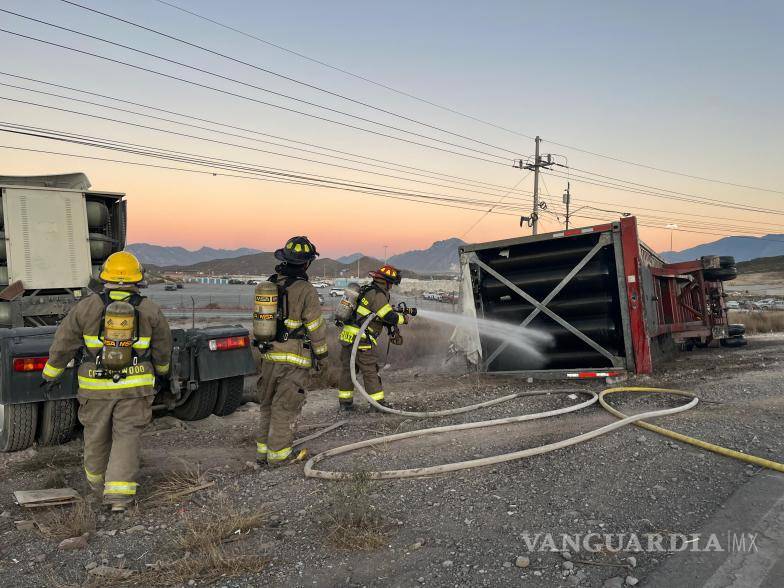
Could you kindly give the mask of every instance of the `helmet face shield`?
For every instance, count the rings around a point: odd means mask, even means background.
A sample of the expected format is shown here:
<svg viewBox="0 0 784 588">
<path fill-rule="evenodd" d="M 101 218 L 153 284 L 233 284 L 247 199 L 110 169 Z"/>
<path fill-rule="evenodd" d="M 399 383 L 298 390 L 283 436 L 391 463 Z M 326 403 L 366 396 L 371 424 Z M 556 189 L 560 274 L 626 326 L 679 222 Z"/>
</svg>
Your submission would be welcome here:
<svg viewBox="0 0 784 588">
<path fill-rule="evenodd" d="M 275 258 L 283 262 L 294 265 L 304 265 L 314 260 L 319 254 L 314 244 L 306 236 L 296 236 L 289 239 L 283 248 L 276 250 L 274 254 Z"/>
</svg>

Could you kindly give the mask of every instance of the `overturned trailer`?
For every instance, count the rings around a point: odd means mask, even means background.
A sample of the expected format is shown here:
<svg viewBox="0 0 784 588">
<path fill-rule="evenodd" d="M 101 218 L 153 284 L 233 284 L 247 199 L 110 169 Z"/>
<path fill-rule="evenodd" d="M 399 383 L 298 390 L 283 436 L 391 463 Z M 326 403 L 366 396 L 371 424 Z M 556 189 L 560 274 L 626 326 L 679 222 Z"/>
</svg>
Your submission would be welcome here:
<svg viewBox="0 0 784 588">
<path fill-rule="evenodd" d="M 686 347 L 709 345 L 714 340 L 730 346 L 744 344 L 742 326 L 728 325 L 723 282 L 737 276 L 733 257 L 708 256 L 685 263 L 667 264 L 639 239 L 635 216 L 620 221 L 583 228 L 461 247 L 461 310 L 466 315 L 520 325 L 550 334 L 554 343 L 537 358 L 523 354 L 508 342 L 483 334 L 480 329 L 460 333 L 456 341 L 480 372 L 520 373 L 534 377 L 600 378 L 650 373 L 656 360 L 674 351 L 682 343 Z"/>
</svg>

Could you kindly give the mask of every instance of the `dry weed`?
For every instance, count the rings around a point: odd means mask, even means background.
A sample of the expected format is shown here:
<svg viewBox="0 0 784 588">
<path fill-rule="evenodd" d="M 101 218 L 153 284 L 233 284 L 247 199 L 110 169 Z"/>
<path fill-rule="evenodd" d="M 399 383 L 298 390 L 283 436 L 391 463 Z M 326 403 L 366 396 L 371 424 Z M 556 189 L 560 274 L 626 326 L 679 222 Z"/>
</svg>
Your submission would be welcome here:
<svg viewBox="0 0 784 588">
<path fill-rule="evenodd" d="M 378 484 L 365 472 L 357 472 L 350 481 L 332 485 L 329 491 L 328 502 L 330 506 L 324 517 L 324 524 L 329 542 L 338 548 L 356 550 L 370 550 L 380 548 L 385 542 L 384 518 L 371 497 Z"/>
<path fill-rule="evenodd" d="M 734 312 L 729 313 L 729 319 L 730 323 L 739 323 L 745 325 L 747 334 L 760 334 L 778 332 L 784 331 L 784 312 L 776 311 L 763 311 L 759 312 L 736 313 Z"/>
<path fill-rule="evenodd" d="M 183 585 L 193 578 L 206 582 L 214 581 L 219 578 L 228 578 L 258 573 L 262 571 L 268 562 L 267 558 L 255 555 L 227 555 L 220 549 L 215 547 L 194 556 L 160 563 L 119 583 L 121 585 L 158 586 L 168 586 Z"/>
<path fill-rule="evenodd" d="M 222 543 L 234 534 L 239 534 L 260 526 L 264 519 L 265 513 L 259 511 L 247 513 L 237 511 L 229 507 L 190 515 L 184 522 L 184 529 L 176 540 L 177 546 L 184 550 L 209 552 L 211 550 L 219 548 Z"/>
<path fill-rule="evenodd" d="M 61 541 L 61 540 L 93 532 L 96 526 L 95 513 L 87 502 L 80 501 L 72 505 L 53 507 L 41 513 L 34 512 L 32 515 L 42 535 L 48 539 Z"/>
<path fill-rule="evenodd" d="M 193 466 L 183 463 L 183 469 L 179 470 L 173 470 L 166 472 L 164 477 L 156 481 L 154 485 L 155 490 L 143 500 L 151 506 L 177 502 L 188 496 L 193 489 L 209 483 L 207 472 L 202 472 L 199 465 Z"/>
</svg>

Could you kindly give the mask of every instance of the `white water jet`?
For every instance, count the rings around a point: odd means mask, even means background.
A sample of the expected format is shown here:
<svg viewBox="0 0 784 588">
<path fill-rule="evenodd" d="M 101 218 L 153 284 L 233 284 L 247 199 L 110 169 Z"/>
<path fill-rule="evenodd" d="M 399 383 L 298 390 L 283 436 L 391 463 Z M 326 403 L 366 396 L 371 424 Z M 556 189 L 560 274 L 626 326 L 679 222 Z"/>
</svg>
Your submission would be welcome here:
<svg viewBox="0 0 784 588">
<path fill-rule="evenodd" d="M 451 325 L 458 329 L 478 329 L 479 333 L 485 337 L 502 342 L 507 342 L 508 346 L 518 351 L 524 358 L 529 365 L 542 365 L 546 362 L 542 351 L 554 345 L 554 339 L 550 334 L 537 330 L 509 323 L 452 313 L 422 309 L 418 309 L 418 316 L 438 322 Z"/>
</svg>

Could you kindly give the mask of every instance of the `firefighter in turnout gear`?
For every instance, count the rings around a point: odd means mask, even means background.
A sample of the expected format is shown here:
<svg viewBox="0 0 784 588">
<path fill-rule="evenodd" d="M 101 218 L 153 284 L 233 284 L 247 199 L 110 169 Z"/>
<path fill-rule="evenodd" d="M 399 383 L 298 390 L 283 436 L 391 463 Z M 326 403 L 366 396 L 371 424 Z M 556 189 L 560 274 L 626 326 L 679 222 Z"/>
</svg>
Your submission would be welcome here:
<svg viewBox="0 0 784 588">
<path fill-rule="evenodd" d="M 170 328 L 159 306 L 138 293 L 137 283 L 143 280 L 143 267 L 132 253 L 122 251 L 110 255 L 101 267 L 100 278 L 104 283 L 104 291 L 84 298 L 70 310 L 57 329 L 43 373 L 44 381 L 50 386 L 55 385 L 80 348 L 85 349 L 78 370 L 79 421 L 84 425 L 84 469 L 89 485 L 96 491 L 103 491 L 104 501 L 116 512 L 122 512 L 133 499 L 137 490 L 136 476 L 139 470 L 141 433 L 151 420 L 156 376 L 168 377 L 172 343 Z"/>
<path fill-rule="evenodd" d="M 303 458 L 306 452 L 294 452 L 292 445 L 296 422 L 305 403 L 305 389 L 310 369 L 327 357 L 326 325 L 321 313 L 319 297 L 306 272 L 311 262 L 319 255 L 314 245 L 304 235 L 290 238 L 283 248 L 276 251 L 274 255 L 280 261 L 269 281 L 278 285 L 277 308 L 277 332 L 272 341 L 260 345 L 262 356 L 261 374 L 257 387 L 260 406 L 260 426 L 257 441 L 257 460 L 273 466 Z"/>
<path fill-rule="evenodd" d="M 351 319 L 345 322 L 339 337 L 341 344 L 341 372 L 339 382 L 338 396 L 340 407 L 345 410 L 352 410 L 354 389 L 350 368 L 352 347 L 361 325 L 371 313 L 377 314 L 366 330 L 358 347 L 356 358 L 356 364 L 363 380 L 365 390 L 371 398 L 381 404 L 386 404 L 383 387 L 379 376 L 378 355 L 378 339 L 383 328 L 395 327 L 408 322 L 408 316 L 401 312 L 396 312 L 390 304 L 390 289 L 401 282 L 400 271 L 385 263 L 379 270 L 370 272 L 371 283 L 362 287 L 359 294 L 357 306 Z"/>
</svg>

